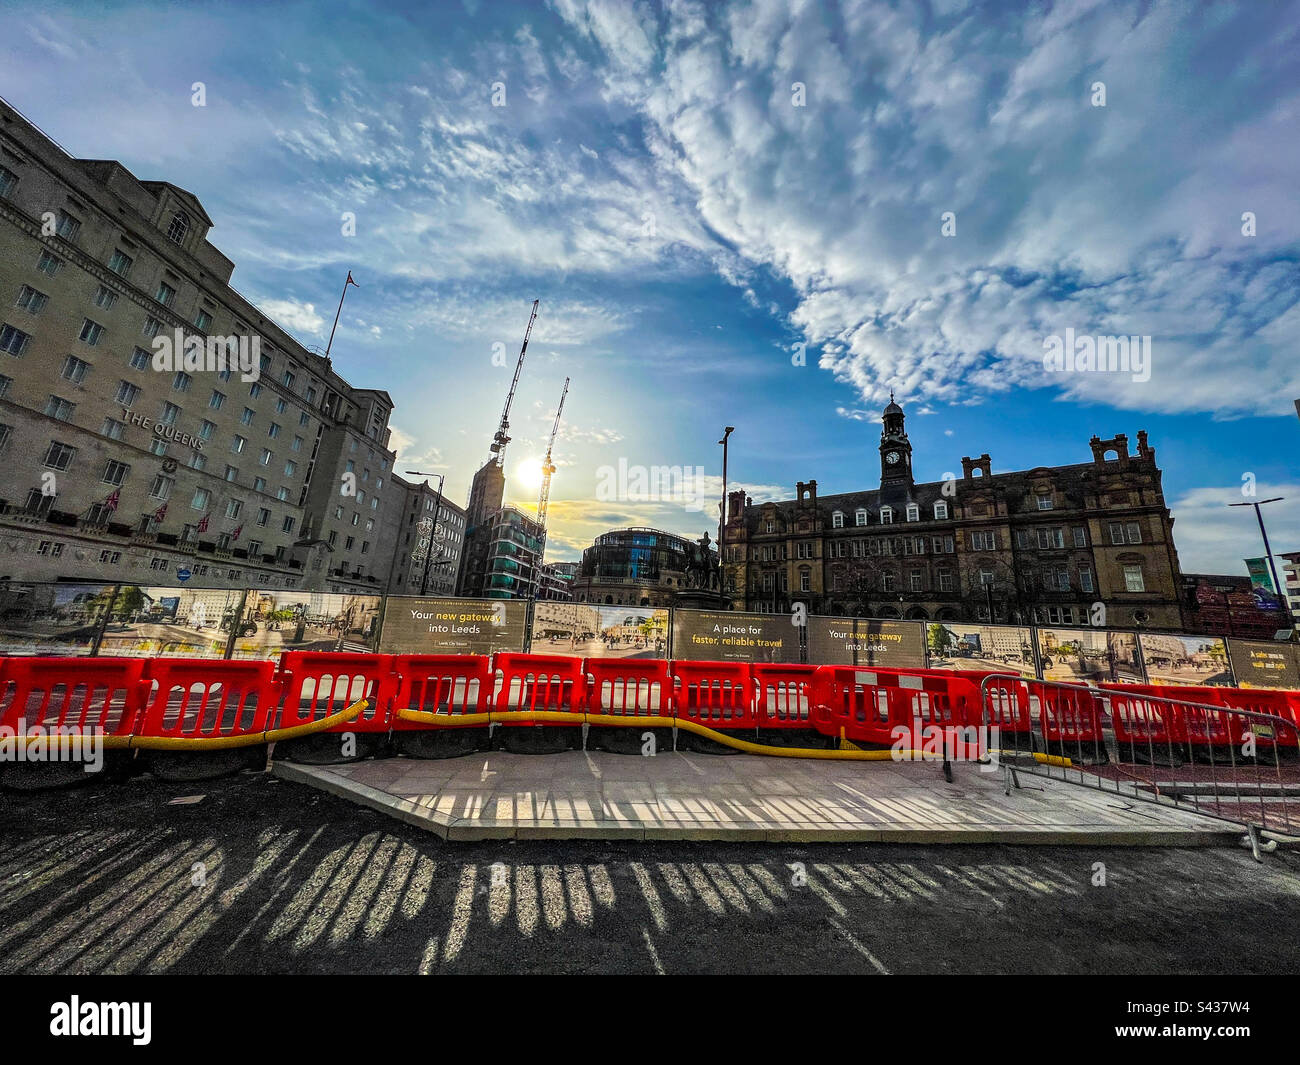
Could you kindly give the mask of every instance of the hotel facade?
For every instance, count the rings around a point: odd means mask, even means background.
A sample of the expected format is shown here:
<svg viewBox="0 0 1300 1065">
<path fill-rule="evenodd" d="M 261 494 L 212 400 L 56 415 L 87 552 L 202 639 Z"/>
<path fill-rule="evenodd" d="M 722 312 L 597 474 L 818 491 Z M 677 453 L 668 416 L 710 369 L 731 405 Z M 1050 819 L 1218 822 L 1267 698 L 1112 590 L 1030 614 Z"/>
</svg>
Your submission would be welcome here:
<svg viewBox="0 0 1300 1065">
<path fill-rule="evenodd" d="M 117 161 L 74 159 L 5 102 L 0 100 L 0 561 L 0 579 L 117 581 L 166 585 L 184 579 L 199 587 L 259 587 L 378 593 L 387 587 L 406 495 L 394 487 L 388 423 L 394 403 L 385 391 L 354 387 L 335 372 L 329 359 L 306 348 L 229 286 L 234 264 L 206 239 L 213 222 L 194 195 L 165 181 L 139 180 Z"/>
</svg>

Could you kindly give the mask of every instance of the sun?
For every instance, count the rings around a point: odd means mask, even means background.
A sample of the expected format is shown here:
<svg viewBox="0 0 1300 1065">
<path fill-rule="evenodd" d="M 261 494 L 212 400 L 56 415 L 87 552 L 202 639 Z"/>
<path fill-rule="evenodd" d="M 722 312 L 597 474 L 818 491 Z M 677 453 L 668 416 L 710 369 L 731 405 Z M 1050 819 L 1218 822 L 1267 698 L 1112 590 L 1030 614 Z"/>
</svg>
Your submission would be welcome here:
<svg viewBox="0 0 1300 1065">
<path fill-rule="evenodd" d="M 541 458 L 533 456 L 516 463 L 513 480 L 515 484 L 535 493 L 540 490 L 543 475 Z"/>
</svg>

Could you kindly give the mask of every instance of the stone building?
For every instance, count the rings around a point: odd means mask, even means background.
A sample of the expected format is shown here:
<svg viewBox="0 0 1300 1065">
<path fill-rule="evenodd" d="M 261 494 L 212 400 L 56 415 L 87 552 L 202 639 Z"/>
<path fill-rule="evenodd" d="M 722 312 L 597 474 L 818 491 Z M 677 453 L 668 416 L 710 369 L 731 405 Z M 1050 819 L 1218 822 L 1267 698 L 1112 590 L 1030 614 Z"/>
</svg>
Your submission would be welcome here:
<svg viewBox="0 0 1300 1065">
<path fill-rule="evenodd" d="M 1145 432 L 1138 432 L 1136 454 L 1130 452 L 1126 435 L 1091 440 L 1092 462 L 993 474 L 989 454 L 962 459 L 962 477 L 917 484 L 903 410 L 891 400 L 882 415 L 879 488 L 819 497 L 816 480 L 797 483 L 795 499 L 755 504 L 741 492 L 729 493 L 726 533 L 726 588 L 736 609 L 783 612 L 800 602 L 815 614 L 893 618 L 1065 624 L 1103 623 L 1109 627 L 1181 628 L 1182 620 L 1179 567 L 1159 469 Z"/>
<path fill-rule="evenodd" d="M 349 385 L 323 356 L 308 350 L 229 285 L 235 265 L 207 240 L 213 222 L 195 195 L 166 181 L 140 180 L 117 161 L 73 158 L 5 102 L 0 101 L 0 538 L 0 579 L 32 581 L 78 579 L 174 585 L 182 572 L 193 586 L 379 592 L 388 582 L 397 528 L 384 517 L 391 505 L 390 395 Z"/>
<path fill-rule="evenodd" d="M 666 531 L 649 528 L 631 528 L 610 531 L 597 537 L 592 546 L 584 550 L 572 587 L 574 601 L 605 604 L 662 607 L 680 605 L 689 598 L 689 605 L 700 605 L 690 593 L 716 587 L 717 552 L 709 545 L 707 534 L 698 543 Z"/>
</svg>

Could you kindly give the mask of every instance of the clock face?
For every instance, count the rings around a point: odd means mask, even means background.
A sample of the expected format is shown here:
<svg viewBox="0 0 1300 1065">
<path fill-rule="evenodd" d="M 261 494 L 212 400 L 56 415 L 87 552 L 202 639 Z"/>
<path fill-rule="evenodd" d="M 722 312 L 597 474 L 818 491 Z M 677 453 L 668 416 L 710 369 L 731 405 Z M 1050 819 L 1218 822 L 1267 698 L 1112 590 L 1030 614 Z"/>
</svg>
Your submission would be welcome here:
<svg viewBox="0 0 1300 1065">
<path fill-rule="evenodd" d="M 895 451 L 891 451 L 886 454 L 886 461 L 892 465 L 897 463 L 900 459 L 900 454 Z"/>
</svg>

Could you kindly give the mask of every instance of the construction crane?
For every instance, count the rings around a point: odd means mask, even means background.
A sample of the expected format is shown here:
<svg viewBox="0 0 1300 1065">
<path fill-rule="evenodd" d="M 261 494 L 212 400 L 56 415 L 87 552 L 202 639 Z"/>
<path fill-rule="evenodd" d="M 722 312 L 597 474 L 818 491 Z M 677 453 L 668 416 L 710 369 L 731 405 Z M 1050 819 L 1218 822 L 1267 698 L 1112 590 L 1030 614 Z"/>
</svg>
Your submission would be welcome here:
<svg viewBox="0 0 1300 1065">
<path fill-rule="evenodd" d="M 552 460 L 553 448 L 557 434 L 566 397 L 569 389 L 570 379 L 566 377 L 548 444 L 547 452 L 542 466 L 543 474 L 536 519 L 540 527 L 539 546 L 534 567 L 531 594 L 535 598 L 540 590 L 541 574 L 543 566 L 547 535 L 546 530 L 546 516 L 549 499 L 551 476 L 557 470 Z"/>
<path fill-rule="evenodd" d="M 542 469 L 543 473 L 537 513 L 537 521 L 542 527 L 544 537 L 545 534 L 546 515 L 549 497 L 551 478 L 556 469 L 552 461 L 552 453 L 567 393 L 569 389 L 570 379 L 566 377 L 561 397 L 548 444 L 548 448 Z"/>
<path fill-rule="evenodd" d="M 489 451 L 494 455 L 498 467 L 504 466 L 505 449 L 511 438 L 508 434 L 509 426 L 509 415 L 519 380 L 532 328 L 538 314 L 539 300 L 534 300 L 530 317 L 500 421 L 499 427 Z"/>
</svg>

